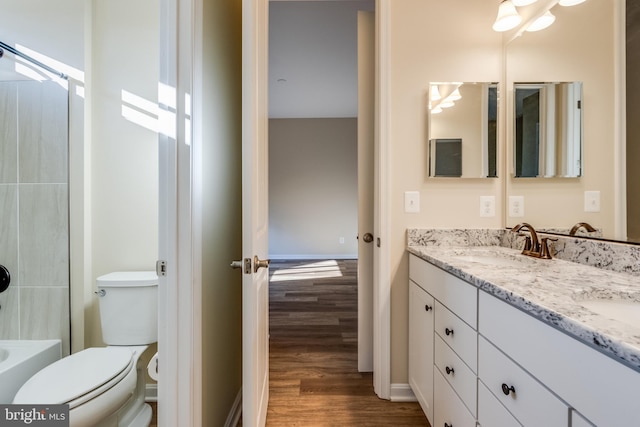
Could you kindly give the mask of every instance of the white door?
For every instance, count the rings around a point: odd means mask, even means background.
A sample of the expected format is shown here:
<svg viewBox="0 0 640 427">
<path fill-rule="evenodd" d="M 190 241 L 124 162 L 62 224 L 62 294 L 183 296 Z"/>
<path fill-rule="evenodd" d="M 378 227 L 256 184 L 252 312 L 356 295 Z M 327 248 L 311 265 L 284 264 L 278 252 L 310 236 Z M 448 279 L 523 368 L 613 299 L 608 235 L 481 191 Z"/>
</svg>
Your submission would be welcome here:
<svg viewBox="0 0 640 427">
<path fill-rule="evenodd" d="M 249 427 L 264 426 L 266 419 L 269 387 L 268 376 L 269 371 L 268 314 L 268 267 L 259 268 L 262 261 L 268 258 L 268 126 L 267 78 L 268 74 L 268 0 L 243 0 L 243 107 L 243 135 L 242 139 L 243 149 L 242 195 L 243 207 L 243 258 L 245 265 L 250 262 L 252 268 L 243 272 L 243 424 Z"/>
<path fill-rule="evenodd" d="M 358 371 L 363 372 L 373 372 L 373 264 L 374 238 L 373 234 L 374 226 L 374 145 L 375 65 L 375 16 L 373 12 L 358 11 L 358 18 L 358 273 Z"/>
</svg>

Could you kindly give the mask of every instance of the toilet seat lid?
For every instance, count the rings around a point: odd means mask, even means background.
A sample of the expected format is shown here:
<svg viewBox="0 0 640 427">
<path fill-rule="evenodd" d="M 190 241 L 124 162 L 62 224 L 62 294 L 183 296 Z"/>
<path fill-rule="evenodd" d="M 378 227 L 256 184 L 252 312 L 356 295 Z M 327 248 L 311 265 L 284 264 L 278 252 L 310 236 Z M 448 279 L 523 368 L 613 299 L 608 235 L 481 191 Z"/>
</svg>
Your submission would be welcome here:
<svg viewBox="0 0 640 427">
<path fill-rule="evenodd" d="M 104 385 L 125 371 L 131 369 L 133 354 L 131 350 L 126 348 L 105 347 L 107 348 L 90 348 L 64 358 L 44 368 L 26 382 L 18 392 L 14 400 L 15 403 L 41 404 L 61 404 L 68 403 Z"/>
</svg>

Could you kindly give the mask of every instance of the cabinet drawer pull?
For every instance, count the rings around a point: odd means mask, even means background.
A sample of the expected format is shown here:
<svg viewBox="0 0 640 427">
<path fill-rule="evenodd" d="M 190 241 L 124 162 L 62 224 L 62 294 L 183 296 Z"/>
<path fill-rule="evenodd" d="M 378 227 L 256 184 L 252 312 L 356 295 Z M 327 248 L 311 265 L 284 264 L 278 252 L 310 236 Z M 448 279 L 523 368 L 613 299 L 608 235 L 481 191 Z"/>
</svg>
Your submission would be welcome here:
<svg viewBox="0 0 640 427">
<path fill-rule="evenodd" d="M 503 383 L 502 386 L 502 390 L 505 395 L 509 395 L 512 391 L 515 395 L 515 390 L 514 386 L 507 386 L 507 384 Z"/>
<path fill-rule="evenodd" d="M 446 366 L 445 370 L 447 374 L 452 374 L 454 373 L 454 369 L 447 366 Z"/>
<path fill-rule="evenodd" d="M 425 311 L 427 311 L 427 312 L 434 309 L 432 308 L 434 307 L 427 305 L 425 305 Z"/>
<path fill-rule="evenodd" d="M 453 329 L 445 328 L 445 333 L 447 336 L 452 335 L 454 334 L 454 330 Z"/>
</svg>

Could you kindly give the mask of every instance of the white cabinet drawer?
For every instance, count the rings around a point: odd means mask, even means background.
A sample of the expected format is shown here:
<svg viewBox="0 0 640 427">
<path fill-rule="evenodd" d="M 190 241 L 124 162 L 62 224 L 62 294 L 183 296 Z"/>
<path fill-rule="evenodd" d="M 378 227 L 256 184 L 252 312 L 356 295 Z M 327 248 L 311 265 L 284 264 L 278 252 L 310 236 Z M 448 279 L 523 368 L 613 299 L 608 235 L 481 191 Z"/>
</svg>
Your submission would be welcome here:
<svg viewBox="0 0 640 427">
<path fill-rule="evenodd" d="M 408 369 L 410 385 L 428 419 L 433 421 L 433 373 L 434 353 L 433 349 L 434 337 L 434 298 L 410 280 L 409 293 L 409 362 Z"/>
<path fill-rule="evenodd" d="M 475 417 L 471 414 L 438 370 L 434 366 L 434 420 L 433 427 L 443 427 L 447 426 L 454 427 L 476 427 Z"/>
<path fill-rule="evenodd" d="M 477 372 L 477 332 L 443 305 L 436 301 L 435 308 L 435 331 L 456 353 L 474 372 Z"/>
<path fill-rule="evenodd" d="M 477 376 L 455 353 L 440 337 L 436 336 L 435 341 L 435 364 L 437 368 L 447 381 L 453 388 L 470 412 L 474 415 L 476 414 L 476 398 Z"/>
<path fill-rule="evenodd" d="M 481 427 L 521 427 L 521 425 L 507 410 L 487 388 L 481 381 L 478 381 L 478 422 Z"/>
<path fill-rule="evenodd" d="M 640 406 L 637 401 L 640 394 L 640 374 L 577 340 L 531 316 L 484 292 L 480 292 L 479 309 L 479 332 L 546 386 L 595 425 L 610 427 L 626 427 L 639 425 L 640 415 Z"/>
<path fill-rule="evenodd" d="M 478 343 L 478 352 L 479 378 L 496 398 L 512 413 L 519 422 L 526 426 L 564 427 L 568 425 L 569 408 L 548 390 L 481 336 Z"/>
<path fill-rule="evenodd" d="M 476 287 L 411 254 L 409 261 L 409 278 L 454 312 L 475 329 L 477 328 L 477 299 L 478 291 Z"/>
</svg>

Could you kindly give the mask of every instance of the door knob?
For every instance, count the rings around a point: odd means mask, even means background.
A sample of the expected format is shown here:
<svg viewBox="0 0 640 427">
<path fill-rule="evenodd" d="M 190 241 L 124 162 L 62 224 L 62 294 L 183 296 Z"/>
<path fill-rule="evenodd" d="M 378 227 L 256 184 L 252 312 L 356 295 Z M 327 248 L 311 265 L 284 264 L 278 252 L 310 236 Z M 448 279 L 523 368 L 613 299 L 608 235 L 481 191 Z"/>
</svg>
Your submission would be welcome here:
<svg viewBox="0 0 640 427">
<path fill-rule="evenodd" d="M 371 243 L 372 242 L 374 238 L 372 234 L 370 233 L 365 233 L 363 237 L 363 241 L 367 243 Z"/>
<path fill-rule="evenodd" d="M 254 257 L 254 272 L 256 272 L 261 268 L 268 268 L 269 266 L 270 260 L 268 259 L 264 260 L 260 260 L 257 255 L 255 256 Z"/>
<path fill-rule="evenodd" d="M 230 267 L 234 269 L 239 269 L 243 267 L 243 261 L 241 260 L 231 261 Z"/>
</svg>

